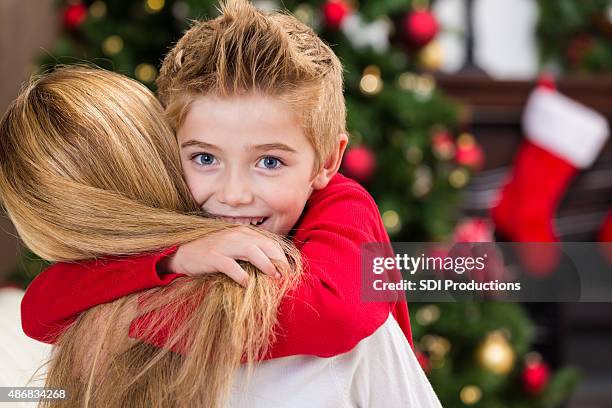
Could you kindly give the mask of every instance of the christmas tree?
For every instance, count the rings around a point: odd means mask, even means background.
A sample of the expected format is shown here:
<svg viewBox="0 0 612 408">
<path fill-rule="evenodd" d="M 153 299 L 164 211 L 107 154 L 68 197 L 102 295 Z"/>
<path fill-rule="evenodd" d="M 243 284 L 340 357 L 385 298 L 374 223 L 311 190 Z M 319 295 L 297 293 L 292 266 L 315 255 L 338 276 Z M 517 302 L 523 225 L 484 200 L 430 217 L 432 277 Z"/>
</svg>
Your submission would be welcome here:
<svg viewBox="0 0 612 408">
<path fill-rule="evenodd" d="M 387 0 L 352 2 L 346 0 L 322 1 L 284 1 L 282 5 L 326 40 L 341 59 L 345 69 L 345 92 L 348 115 L 347 125 L 351 140 L 341 171 L 365 185 L 378 203 L 385 226 L 393 241 L 438 241 L 478 239 L 491 234 L 478 223 L 465 222 L 456 227 L 461 215 L 458 210 L 461 189 L 469 182 L 470 176 L 483 164 L 483 153 L 473 137 L 460 130 L 466 128 L 460 106 L 447 98 L 437 88 L 432 72 L 441 65 L 442 52 L 435 40 L 439 27 L 426 2 Z M 416 348 L 420 361 L 445 407 L 557 407 L 569 394 L 576 377 L 570 370 L 553 373 L 537 354 L 529 352 L 534 328 L 520 305 L 497 303 L 445 303 L 441 304 L 410 304 Z M 63 26 L 56 44 L 41 63 L 44 70 L 55 64 L 87 62 L 131 76 L 154 89 L 157 69 L 164 54 L 189 25 L 190 19 L 215 17 L 218 13 L 216 2 L 197 0 L 98 0 L 89 2 L 60 2 Z M 254 1 L 262 9 L 281 8 L 275 1 Z"/>
<path fill-rule="evenodd" d="M 443 239 L 451 234 L 457 216 L 458 191 L 468 182 L 472 168 L 481 164 L 482 156 L 472 136 L 465 134 L 455 140 L 453 133 L 458 123 L 458 106 L 448 100 L 437 90 L 434 78 L 425 71 L 440 66 L 440 48 L 433 39 L 439 30 L 435 19 L 422 3 L 417 11 L 402 2 L 366 2 L 358 9 L 343 1 L 309 2 L 286 1 L 283 5 L 301 20 L 314 28 L 333 48 L 343 63 L 345 70 L 346 98 L 351 145 L 344 163 L 344 172 L 361 182 L 376 197 L 389 232 L 395 240 L 416 240 Z M 63 11 L 63 33 L 43 65 L 86 61 L 131 76 L 153 88 L 159 64 L 165 52 L 189 25 L 189 19 L 218 15 L 215 1 L 173 1 L 149 0 L 124 2 L 114 1 L 95 1 L 91 3 L 68 2 Z M 255 1 L 260 8 L 278 8 L 278 4 L 270 1 Z"/>
<path fill-rule="evenodd" d="M 517 407 L 558 407 L 566 398 L 577 381 L 577 372 L 567 368 L 553 374 L 550 367 L 537 352 L 529 351 L 533 337 L 533 326 L 522 308 L 516 304 L 496 302 L 467 302 L 462 303 L 411 304 L 411 321 L 414 337 L 419 340 L 416 347 L 418 357 L 444 407 L 484 407 L 488 408 Z"/>
<path fill-rule="evenodd" d="M 538 34 L 542 58 L 544 62 L 551 63 L 563 72 L 576 73 L 603 73 L 612 71 L 612 0 L 593 0 L 587 1 L 565 0 L 539 0 L 540 16 L 538 28 Z"/>
</svg>

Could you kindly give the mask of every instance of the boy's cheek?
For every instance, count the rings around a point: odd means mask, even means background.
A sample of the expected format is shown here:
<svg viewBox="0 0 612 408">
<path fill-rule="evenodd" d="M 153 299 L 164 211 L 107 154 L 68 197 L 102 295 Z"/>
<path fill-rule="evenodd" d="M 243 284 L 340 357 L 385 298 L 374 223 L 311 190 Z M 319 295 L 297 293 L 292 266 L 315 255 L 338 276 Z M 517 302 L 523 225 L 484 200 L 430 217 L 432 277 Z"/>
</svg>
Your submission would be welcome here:
<svg viewBox="0 0 612 408">
<path fill-rule="evenodd" d="M 200 195 L 210 191 L 212 186 L 212 182 L 208 176 L 203 172 L 199 172 L 194 169 L 189 165 L 183 164 L 183 172 L 184 178 L 187 184 L 189 189 L 193 196 Z"/>
<path fill-rule="evenodd" d="M 274 203 L 277 208 L 286 212 L 290 212 L 294 209 L 304 205 L 310 194 L 308 186 L 301 186 L 297 189 L 295 185 L 275 189 L 269 193 L 269 202 Z"/>
<path fill-rule="evenodd" d="M 206 183 L 206 181 L 196 177 L 189 178 L 185 177 L 190 192 L 193 197 L 200 206 L 211 196 L 210 183 Z"/>
</svg>

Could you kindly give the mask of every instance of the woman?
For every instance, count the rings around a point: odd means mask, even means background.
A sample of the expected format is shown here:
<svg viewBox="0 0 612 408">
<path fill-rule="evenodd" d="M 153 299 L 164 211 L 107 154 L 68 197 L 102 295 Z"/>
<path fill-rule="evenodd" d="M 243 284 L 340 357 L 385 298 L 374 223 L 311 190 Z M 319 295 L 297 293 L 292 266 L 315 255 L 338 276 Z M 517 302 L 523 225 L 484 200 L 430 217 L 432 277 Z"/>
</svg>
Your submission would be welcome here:
<svg viewBox="0 0 612 408">
<path fill-rule="evenodd" d="M 107 255 L 125 255 L 151 251 L 190 241 L 209 233 L 236 226 L 194 215 L 198 210 L 182 179 L 176 148 L 172 144 L 171 131 L 163 120 L 162 109 L 152 94 L 136 82 L 112 73 L 81 68 L 59 70 L 30 84 L 8 110 L 0 126 L 1 186 L 4 205 L 25 244 L 44 259 L 71 261 Z M 250 270 L 254 277 L 245 291 L 224 276 L 211 275 L 198 279 L 185 279 L 163 290 L 151 290 L 144 302 L 135 295 L 94 309 L 87 313 L 63 335 L 49 371 L 47 387 L 68 388 L 72 401 L 89 401 L 92 406 L 168 406 L 201 399 L 215 406 L 229 387 L 231 374 L 243 357 L 251 362 L 266 349 L 275 320 L 276 308 L 283 295 L 295 282 L 300 270 L 299 254 L 291 245 L 282 242 L 294 270 L 277 283 Z M 125 317 L 157 308 L 162 305 L 171 305 L 178 312 L 189 305 L 198 309 L 181 322 L 168 312 L 156 327 L 173 327 L 175 334 L 163 350 L 128 339 Z M 180 359 L 167 351 L 180 340 L 188 344 L 181 344 L 188 352 Z M 171 394 L 156 388 L 154 380 L 163 380 Z M 189 337 L 180 335 L 193 327 Z"/>
<path fill-rule="evenodd" d="M 397 325 L 386 325 L 348 354 L 326 359 L 297 355 L 252 366 L 273 341 L 277 309 L 281 298 L 297 283 L 302 269 L 299 254 L 293 246 L 264 231 L 255 231 L 276 240 L 283 248 L 293 271 L 283 270 L 283 278 L 277 281 L 244 264 L 251 276 L 245 289 L 222 275 L 177 279 L 171 285 L 95 307 L 84 314 L 60 336 L 50 367 L 46 387 L 67 389 L 68 405 L 149 407 L 218 406 L 229 401 L 231 405 L 274 406 L 317 406 L 399 404 L 411 406 L 440 406 L 406 342 L 392 342 L 403 334 Z M 131 255 L 181 244 L 235 226 L 195 215 L 198 210 L 181 178 L 179 158 L 172 133 L 162 119 L 161 106 L 144 86 L 117 74 L 84 68 L 60 69 L 29 84 L 11 106 L 0 124 L 0 189 L 6 209 L 26 245 L 43 258 L 54 261 L 71 261 L 107 256 Z M 139 315 L 150 316 L 143 330 L 151 331 L 140 338 L 166 338 L 163 349 L 129 338 L 130 323 Z M 147 313 L 161 308 L 165 313 Z"/>
</svg>

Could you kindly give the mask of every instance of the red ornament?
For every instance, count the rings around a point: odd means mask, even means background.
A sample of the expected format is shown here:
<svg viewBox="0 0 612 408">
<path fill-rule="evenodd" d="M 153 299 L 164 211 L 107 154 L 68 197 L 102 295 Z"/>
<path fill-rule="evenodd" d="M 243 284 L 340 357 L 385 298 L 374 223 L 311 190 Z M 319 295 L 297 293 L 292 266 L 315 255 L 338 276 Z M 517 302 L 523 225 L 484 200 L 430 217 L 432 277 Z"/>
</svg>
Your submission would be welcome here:
<svg viewBox="0 0 612 408">
<path fill-rule="evenodd" d="M 458 243 L 479 242 L 493 242 L 494 240 L 492 226 L 488 220 L 481 218 L 466 218 L 459 222 L 455 228 L 453 240 Z"/>
<path fill-rule="evenodd" d="M 458 164 L 472 168 L 473 170 L 477 170 L 481 168 L 484 162 L 484 153 L 473 136 L 467 133 L 463 133 L 457 138 L 457 142 L 455 159 Z"/>
<path fill-rule="evenodd" d="M 437 34 L 439 30 L 439 25 L 434 15 L 429 10 L 416 10 L 406 15 L 403 24 L 404 31 L 410 46 L 420 48 L 429 43 Z"/>
<path fill-rule="evenodd" d="M 458 147 L 456 154 L 456 160 L 458 164 L 466 166 L 471 168 L 477 170 L 481 168 L 484 160 L 484 156 L 481 148 L 478 145 L 474 145 L 468 148 L 464 148 Z"/>
<path fill-rule="evenodd" d="M 493 227 L 491 222 L 484 218 L 465 218 L 458 223 L 454 230 L 452 240 L 459 245 L 454 245 L 448 256 L 453 258 L 468 257 L 475 257 L 484 256 L 486 259 L 483 267 L 467 268 L 464 276 L 477 282 L 482 282 L 498 280 L 503 281 L 507 279 L 507 274 L 503 255 L 493 243 L 494 239 Z M 454 272 L 448 275 L 455 279 L 456 275 Z"/>
<path fill-rule="evenodd" d="M 84 4 L 80 3 L 75 3 L 67 6 L 63 14 L 63 23 L 65 27 L 69 30 L 74 30 L 80 26 L 85 20 L 87 16 L 87 9 Z"/>
<path fill-rule="evenodd" d="M 550 370 L 547 364 L 538 360 L 537 362 L 528 362 L 522 374 L 523 386 L 526 392 L 531 395 L 536 395 L 542 392 L 548 384 L 550 376 Z"/>
<path fill-rule="evenodd" d="M 368 148 L 364 146 L 358 146 L 347 152 L 344 158 L 343 167 L 344 173 L 348 176 L 360 182 L 365 182 L 369 181 L 373 174 L 376 166 L 376 159 L 374 153 Z"/>
<path fill-rule="evenodd" d="M 341 0 L 328 0 L 323 6 L 323 13 L 325 24 L 330 28 L 334 30 L 339 29 L 342 23 L 349 13 L 350 11 L 350 7 L 345 1 Z"/>
</svg>

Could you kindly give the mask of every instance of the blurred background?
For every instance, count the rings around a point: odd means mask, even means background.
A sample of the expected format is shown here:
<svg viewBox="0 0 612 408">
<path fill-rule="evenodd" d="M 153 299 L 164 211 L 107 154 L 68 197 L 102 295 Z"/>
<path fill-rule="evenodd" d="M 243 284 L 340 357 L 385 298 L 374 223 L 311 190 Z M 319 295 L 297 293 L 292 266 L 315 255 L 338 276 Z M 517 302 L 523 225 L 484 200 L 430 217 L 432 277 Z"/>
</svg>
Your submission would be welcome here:
<svg viewBox="0 0 612 408">
<path fill-rule="evenodd" d="M 287 8 L 329 42 L 344 64 L 350 145 L 341 170 L 364 185 L 375 198 L 392 241 L 612 241 L 612 144 L 600 135 L 588 135 L 592 115 L 582 129 L 565 132 L 545 125 L 586 110 L 612 121 L 612 0 L 383 0 L 273 1 L 254 1 L 261 9 Z M 612 400 L 612 306 L 598 303 L 530 304 L 478 303 L 410 304 L 417 355 L 445 407 L 611 407 Z M 15 98 L 21 83 L 34 73 L 60 63 L 90 62 L 135 78 L 155 90 L 154 83 L 162 56 L 189 25 L 189 19 L 217 16 L 216 2 L 200 0 L 101 0 L 91 1 L 0 0 L 0 113 Z M 0 284 L 24 287 L 45 264 L 20 247 L 9 220 L 2 216 L 0 242 Z M 537 87 L 557 90 L 573 101 L 560 117 L 534 116 L 535 123 L 554 130 L 536 141 L 523 131 L 523 115 L 530 93 Z M 582 151 L 590 160 L 577 160 L 573 151 Z M 544 110 L 560 115 L 555 107 L 544 106 Z"/>
</svg>

